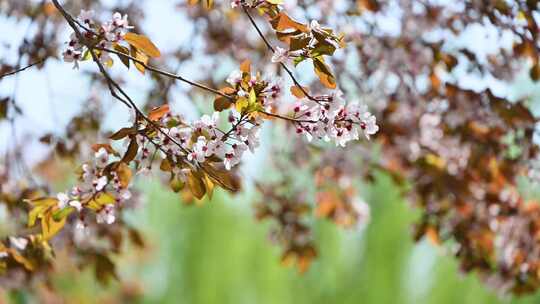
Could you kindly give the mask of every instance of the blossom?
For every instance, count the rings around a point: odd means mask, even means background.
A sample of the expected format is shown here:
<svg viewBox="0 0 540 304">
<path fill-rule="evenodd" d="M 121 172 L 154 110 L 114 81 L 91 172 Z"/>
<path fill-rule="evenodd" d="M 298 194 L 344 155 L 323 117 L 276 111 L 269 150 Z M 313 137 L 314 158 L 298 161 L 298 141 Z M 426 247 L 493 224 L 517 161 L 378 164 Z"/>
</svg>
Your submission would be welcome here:
<svg viewBox="0 0 540 304">
<path fill-rule="evenodd" d="M 224 141 L 220 138 L 217 138 L 214 140 L 209 141 L 207 145 L 208 149 L 206 155 L 207 156 L 215 155 L 218 157 L 222 158 L 225 156 L 226 150 L 226 145 Z"/>
<path fill-rule="evenodd" d="M 128 15 L 127 14 L 123 16 L 119 12 L 115 12 L 113 15 L 112 20 L 113 20 L 112 24 L 117 27 L 124 28 L 134 28 L 131 26 L 129 26 L 128 19 L 127 21 Z"/>
<path fill-rule="evenodd" d="M 102 147 L 95 153 L 96 163 L 97 166 L 99 167 L 103 167 L 107 165 L 109 158 L 109 154 L 106 149 Z"/>
<path fill-rule="evenodd" d="M 108 182 L 108 178 L 105 176 L 101 176 L 103 177 L 98 178 L 93 181 L 93 185 L 96 191 L 101 191 L 106 186 Z"/>
<path fill-rule="evenodd" d="M 80 14 L 78 15 L 77 20 L 84 24 L 89 25 L 93 24 L 94 23 L 93 20 L 95 13 L 93 10 L 81 10 Z"/>
<path fill-rule="evenodd" d="M 80 201 L 76 200 L 73 200 L 69 202 L 69 206 L 73 207 L 74 208 L 79 212 L 82 210 L 82 205 Z"/>
<path fill-rule="evenodd" d="M 96 216 L 96 220 L 98 224 L 107 223 L 105 224 L 110 224 L 114 223 L 116 218 L 115 219 L 114 205 L 110 204 L 107 204 L 98 212 Z"/>
<path fill-rule="evenodd" d="M 23 250 L 27 247 L 28 243 L 28 239 L 21 237 L 16 237 L 10 236 L 9 239 L 9 241 L 11 245 L 19 250 Z"/>
<path fill-rule="evenodd" d="M 272 62 L 274 63 L 278 63 L 285 62 L 288 58 L 288 51 L 285 49 L 280 47 L 276 47 L 275 50 L 275 51 L 271 59 Z"/>
<path fill-rule="evenodd" d="M 324 31 L 317 20 L 313 20 L 310 22 L 309 29 L 311 31 L 318 32 L 320 33 Z"/>
<path fill-rule="evenodd" d="M 214 112 L 211 116 L 205 114 L 198 120 L 193 123 L 194 128 L 198 131 L 200 132 L 206 130 L 212 130 L 216 128 L 217 126 L 218 121 L 219 117 L 219 113 L 218 112 Z"/>
<path fill-rule="evenodd" d="M 204 136 L 199 136 L 196 143 L 195 143 L 193 147 L 192 152 L 187 155 L 188 160 L 193 161 L 199 162 L 200 163 L 204 162 L 205 158 L 206 152 L 208 149 L 206 139 Z"/>
<path fill-rule="evenodd" d="M 71 48 L 68 48 L 67 50 L 63 52 L 62 56 L 64 61 L 67 62 L 72 62 L 74 63 L 73 67 L 74 69 L 78 69 L 79 67 L 79 62 L 82 56 L 82 53 L 79 51 L 75 50 Z"/>
<path fill-rule="evenodd" d="M 239 70 L 233 70 L 225 81 L 234 86 L 241 82 L 241 81 L 243 77 L 242 72 Z"/>
<path fill-rule="evenodd" d="M 379 127 L 376 123 L 376 117 L 370 113 L 368 112 L 367 112 L 364 117 L 364 118 L 360 124 L 361 127 L 367 139 L 369 139 L 371 134 L 372 135 L 373 135 L 377 133 L 379 129 Z"/>
<path fill-rule="evenodd" d="M 65 193 L 61 192 L 57 194 L 58 204 L 58 206 L 60 209 L 64 209 L 68 204 L 70 199 L 68 195 Z"/>
<path fill-rule="evenodd" d="M 235 8 L 241 5 L 242 0 L 231 0 L 230 4 L 231 8 Z"/>
</svg>

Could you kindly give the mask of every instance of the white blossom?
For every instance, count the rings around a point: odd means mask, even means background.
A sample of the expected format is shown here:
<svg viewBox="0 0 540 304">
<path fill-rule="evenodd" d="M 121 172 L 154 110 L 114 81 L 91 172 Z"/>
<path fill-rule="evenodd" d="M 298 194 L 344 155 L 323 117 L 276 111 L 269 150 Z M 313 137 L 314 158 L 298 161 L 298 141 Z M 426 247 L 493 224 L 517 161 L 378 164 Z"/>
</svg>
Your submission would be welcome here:
<svg viewBox="0 0 540 304">
<path fill-rule="evenodd" d="M 16 237 L 10 236 L 9 239 L 10 245 L 11 245 L 17 249 L 20 250 L 25 250 L 28 244 L 28 239 L 21 237 Z"/>
<path fill-rule="evenodd" d="M 288 58 L 288 51 L 285 49 L 280 47 L 276 47 L 275 50 L 275 51 L 271 59 L 272 62 L 274 63 L 278 63 L 285 62 Z"/>
</svg>

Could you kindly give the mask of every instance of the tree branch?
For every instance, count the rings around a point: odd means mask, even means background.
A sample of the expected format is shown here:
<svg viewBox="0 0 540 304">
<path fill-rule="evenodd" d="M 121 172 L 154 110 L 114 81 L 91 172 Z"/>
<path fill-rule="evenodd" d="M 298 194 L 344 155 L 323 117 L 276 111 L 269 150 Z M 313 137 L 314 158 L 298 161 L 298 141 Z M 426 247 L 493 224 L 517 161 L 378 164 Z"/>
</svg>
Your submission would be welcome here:
<svg viewBox="0 0 540 304">
<path fill-rule="evenodd" d="M 24 67 L 20 68 L 17 69 L 7 73 L 0 75 L 0 79 L 1 79 L 8 76 L 14 75 L 18 73 L 28 69 L 39 64 L 43 63 L 45 60 L 46 59 L 41 59 L 28 65 Z"/>
<path fill-rule="evenodd" d="M 141 65 L 146 69 L 155 73 L 174 79 L 184 82 L 190 85 L 210 92 L 221 96 L 231 100 L 233 99 L 232 97 L 219 91 L 219 90 L 214 89 L 202 84 L 189 80 L 177 74 L 175 74 L 165 71 L 159 69 L 151 66 L 144 62 L 134 57 L 129 55 L 112 49 L 97 47 L 92 47 L 95 49 L 104 51 L 115 54 L 119 56 L 122 56 L 131 60 Z"/>
<path fill-rule="evenodd" d="M 266 38 L 258 26 L 249 12 L 248 7 L 244 6 L 242 6 L 243 9 L 245 13 L 249 19 L 251 23 L 256 30 L 259 35 L 266 45 L 269 50 L 273 53 L 275 53 L 275 50 Z M 279 63 L 288 74 L 296 86 L 300 88 L 300 89 L 304 94 L 307 98 L 318 103 L 320 101 L 310 95 L 299 82 L 295 77 L 290 69 L 282 62 Z"/>
</svg>

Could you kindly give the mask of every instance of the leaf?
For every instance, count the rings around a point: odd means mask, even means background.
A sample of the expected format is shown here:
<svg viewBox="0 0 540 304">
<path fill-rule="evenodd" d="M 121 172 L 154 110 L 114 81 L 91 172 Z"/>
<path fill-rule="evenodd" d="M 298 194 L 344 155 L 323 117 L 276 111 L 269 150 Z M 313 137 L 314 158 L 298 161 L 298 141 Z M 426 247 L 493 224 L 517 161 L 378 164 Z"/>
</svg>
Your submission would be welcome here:
<svg viewBox="0 0 540 304">
<path fill-rule="evenodd" d="M 328 88 L 332 89 L 336 89 L 336 84 L 335 79 L 329 68 L 324 62 L 324 60 L 320 57 L 315 57 L 317 58 L 313 58 L 314 68 L 315 72 L 319 78 L 322 84 Z"/>
<path fill-rule="evenodd" d="M 243 61 L 240 66 L 240 70 L 245 73 L 248 73 L 249 75 L 250 71 L 251 61 L 248 59 L 247 59 Z"/>
<path fill-rule="evenodd" d="M 311 39 L 310 37 L 291 37 L 289 42 L 290 46 L 289 51 L 295 51 L 300 50 L 306 48 L 309 43 Z"/>
<path fill-rule="evenodd" d="M 237 179 L 233 176 L 231 172 L 222 168 L 223 169 L 218 169 L 213 166 L 204 163 L 203 168 L 205 173 L 216 183 L 221 187 L 227 190 L 232 192 L 236 192 L 240 190 L 240 185 Z"/>
<path fill-rule="evenodd" d="M 308 31 L 307 26 L 301 23 L 297 22 L 293 20 L 286 14 L 282 12 L 280 12 L 275 18 L 271 20 L 271 23 L 273 27 L 276 31 L 282 31 L 291 29 L 295 29 L 303 32 L 307 32 Z"/>
<path fill-rule="evenodd" d="M 59 221 L 56 221 L 53 216 L 52 212 L 47 212 L 43 217 L 41 221 L 42 231 L 42 235 L 43 239 L 47 241 L 57 234 L 64 226 L 66 221 L 66 217 L 61 218 Z"/>
<path fill-rule="evenodd" d="M 74 207 L 65 207 L 67 208 L 56 210 L 53 214 L 53 219 L 56 221 L 58 221 L 64 218 L 67 218 L 70 214 L 76 210 Z"/>
<path fill-rule="evenodd" d="M 136 138 L 134 136 L 130 142 L 129 146 L 128 146 L 127 150 L 122 159 L 121 162 L 126 163 L 128 163 L 132 161 L 136 156 L 139 148 Z"/>
<path fill-rule="evenodd" d="M 124 138 L 130 135 L 133 135 L 137 133 L 137 132 L 136 128 L 130 127 L 124 127 L 126 128 L 122 128 L 110 136 L 108 137 L 111 139 L 115 140 L 119 140 Z"/>
<path fill-rule="evenodd" d="M 231 100 L 222 96 L 217 96 L 214 101 L 214 110 L 220 112 L 227 109 L 231 106 L 232 103 Z"/>
<path fill-rule="evenodd" d="M 160 166 L 160 170 L 167 172 L 173 171 L 172 170 L 172 166 L 170 162 L 167 158 L 164 158 L 161 163 Z"/>
<path fill-rule="evenodd" d="M 97 194 L 96 194 L 94 198 L 89 201 L 87 205 L 88 207 L 89 208 L 95 211 L 97 211 L 101 210 L 104 206 L 109 204 L 113 204 L 116 202 L 115 198 L 112 194 L 105 192 L 101 192 Z"/>
<path fill-rule="evenodd" d="M 35 207 L 29 212 L 28 217 L 28 224 L 27 222 L 28 227 L 33 227 L 38 219 L 42 218 L 46 211 L 53 207 L 58 205 L 58 200 L 55 198 L 38 198 L 40 199 L 28 200 L 24 201 L 30 204 Z"/>
<path fill-rule="evenodd" d="M 236 106 L 236 108 L 239 113 L 243 113 L 244 109 L 246 109 L 249 105 L 249 100 L 244 97 L 242 97 L 238 99 L 235 104 Z"/>
<path fill-rule="evenodd" d="M 177 193 L 178 192 L 183 189 L 183 188 L 185 184 L 183 180 L 176 175 L 173 175 L 169 183 L 170 186 L 173 191 Z"/>
<path fill-rule="evenodd" d="M 208 175 L 205 174 L 204 177 L 204 181 L 206 190 L 206 194 L 207 192 L 209 198 L 212 199 L 213 195 L 214 188 L 215 186 L 211 179 L 210 179 Z"/>
<path fill-rule="evenodd" d="M 253 88 L 250 90 L 249 97 L 249 105 L 251 105 L 255 103 L 256 103 L 257 97 L 257 96 L 254 89 Z"/>
<path fill-rule="evenodd" d="M 33 271 L 35 268 L 35 267 L 34 263 L 20 254 L 15 250 L 9 250 L 9 254 L 10 253 L 12 258 L 18 263 L 20 264 L 29 271 Z"/>
<path fill-rule="evenodd" d="M 153 44 L 149 38 L 143 35 L 133 34 L 135 33 L 128 32 L 124 37 L 124 38 L 128 43 L 144 53 L 150 57 L 155 57 L 153 58 L 160 57 L 161 55 L 159 49 Z"/>
<path fill-rule="evenodd" d="M 118 176 L 120 184 L 123 188 L 127 188 L 132 178 L 132 171 L 129 166 L 125 163 L 124 162 L 120 162 L 119 161 L 117 169 L 116 167 L 116 172 Z M 129 147 L 128 150 L 129 152 Z"/>
<path fill-rule="evenodd" d="M 8 107 L 9 98 L 5 97 L 7 98 L 4 98 L 0 99 L 0 120 L 3 119 L 4 119 L 7 117 Z"/>
<path fill-rule="evenodd" d="M 537 64 L 534 64 L 530 69 L 529 74 L 531 79 L 535 81 L 538 81 L 540 78 L 540 66 L 537 62 Z"/>
<path fill-rule="evenodd" d="M 203 180 L 204 177 L 199 173 L 195 172 L 192 171 L 188 176 L 188 178 L 187 182 L 192 194 L 199 200 L 203 198 L 206 192 L 206 189 L 205 184 Z"/>
<path fill-rule="evenodd" d="M 119 156 L 119 153 L 115 150 L 114 150 L 110 144 L 95 144 L 91 146 L 91 147 L 94 152 L 98 152 L 101 148 L 103 148 L 110 154 L 112 154 L 116 156 Z"/>
<path fill-rule="evenodd" d="M 130 50 L 132 58 L 133 57 L 144 64 L 144 65 L 138 62 L 134 61 L 134 64 L 137 70 L 144 75 L 145 71 L 145 66 L 148 62 L 148 56 L 147 56 L 136 48 L 132 46 L 131 46 Z"/>
<path fill-rule="evenodd" d="M 108 256 L 101 254 L 96 254 L 95 259 L 95 273 L 96 277 L 101 284 L 108 284 L 111 279 L 118 279 L 115 265 Z"/>
<path fill-rule="evenodd" d="M 148 117 L 150 120 L 155 121 L 160 120 L 162 117 L 170 112 L 170 108 L 168 104 L 167 104 L 157 107 L 154 108 L 149 112 Z"/>
<path fill-rule="evenodd" d="M 130 50 L 126 47 L 115 43 L 113 47 L 114 49 L 115 50 L 123 54 L 128 55 L 130 54 Z M 130 59 L 126 56 L 124 56 L 120 54 L 116 54 L 124 65 L 129 69 L 130 65 Z"/>
<path fill-rule="evenodd" d="M 291 86 L 290 89 L 291 93 L 296 97 L 300 99 L 306 97 L 303 90 L 298 86 Z M 302 87 L 306 92 L 307 90 L 307 88 L 303 87 Z"/>
</svg>

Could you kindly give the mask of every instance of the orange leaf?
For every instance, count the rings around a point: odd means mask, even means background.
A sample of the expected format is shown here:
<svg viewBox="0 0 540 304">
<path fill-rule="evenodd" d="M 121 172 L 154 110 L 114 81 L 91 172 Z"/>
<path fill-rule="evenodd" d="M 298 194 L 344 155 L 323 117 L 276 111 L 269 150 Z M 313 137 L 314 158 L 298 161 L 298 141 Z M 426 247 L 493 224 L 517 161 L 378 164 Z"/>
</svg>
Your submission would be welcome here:
<svg viewBox="0 0 540 304">
<path fill-rule="evenodd" d="M 240 70 L 245 73 L 250 73 L 250 69 L 251 61 L 248 59 L 247 59 L 243 61 L 240 66 Z"/>
<path fill-rule="evenodd" d="M 124 37 L 125 40 L 131 45 L 135 47 L 147 55 L 151 57 L 160 57 L 161 55 L 159 49 L 153 44 L 149 38 L 143 35 L 140 35 L 132 33 L 127 33 Z"/>
<path fill-rule="evenodd" d="M 307 26 L 301 23 L 297 22 L 293 20 L 286 14 L 282 12 L 279 15 L 274 18 L 271 22 L 273 26 L 276 31 L 282 31 L 290 29 L 295 29 L 303 32 L 307 32 L 308 31 Z"/>
<path fill-rule="evenodd" d="M 153 108 L 149 113 L 148 116 L 150 120 L 155 121 L 159 120 L 160 119 L 170 111 L 169 105 L 167 104 L 161 106 Z"/>
<path fill-rule="evenodd" d="M 307 93 L 307 88 L 303 87 L 296 86 L 292 86 L 290 89 L 291 93 L 296 97 L 300 99 L 306 97 L 306 95 L 304 93 L 305 90 Z M 303 88 L 303 91 L 302 89 Z"/>
</svg>

